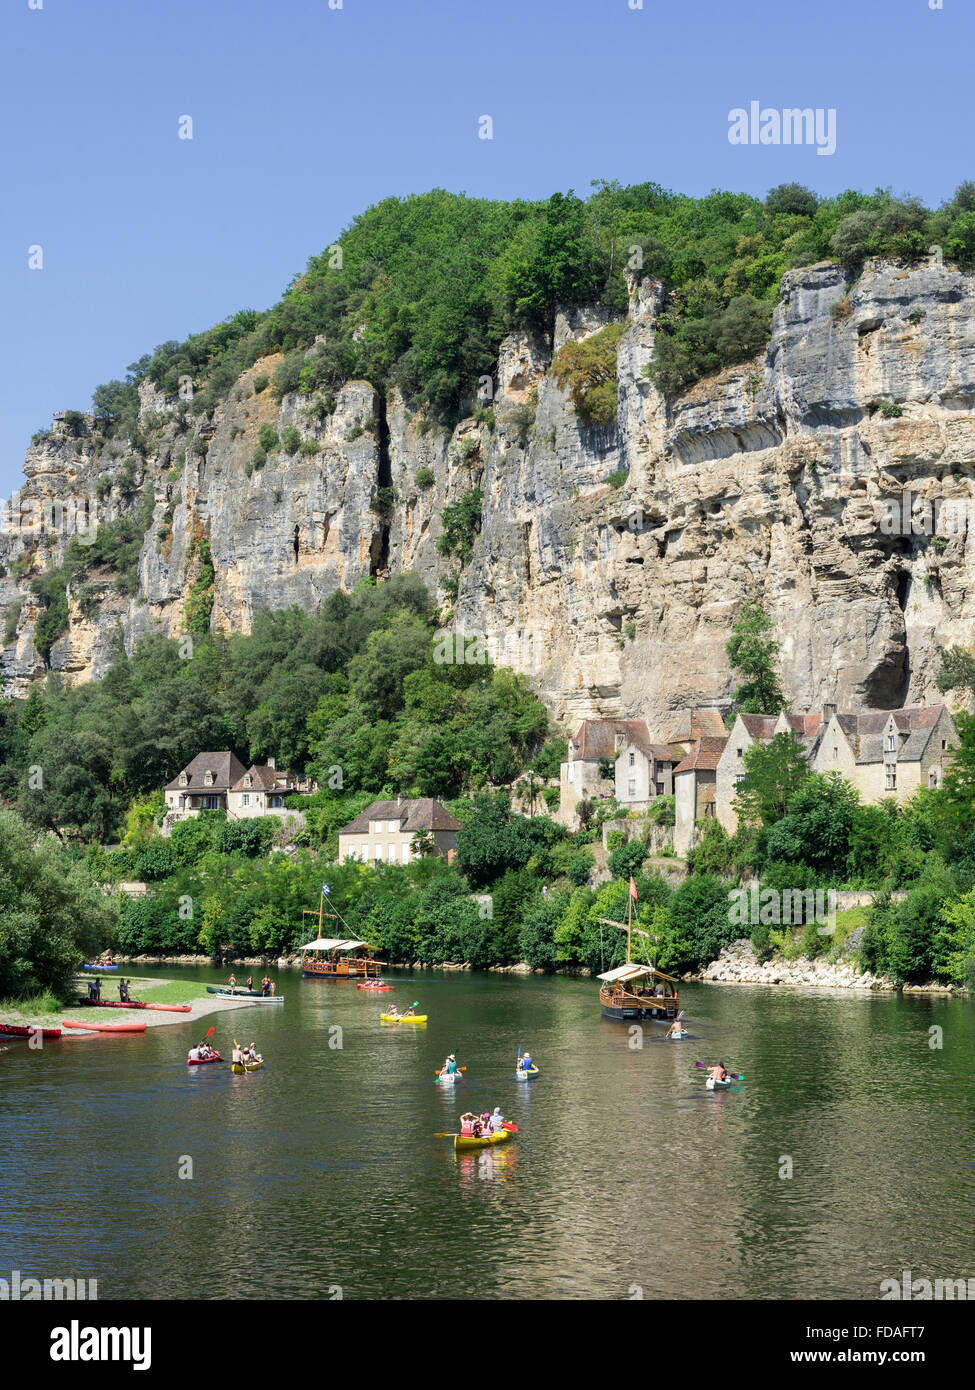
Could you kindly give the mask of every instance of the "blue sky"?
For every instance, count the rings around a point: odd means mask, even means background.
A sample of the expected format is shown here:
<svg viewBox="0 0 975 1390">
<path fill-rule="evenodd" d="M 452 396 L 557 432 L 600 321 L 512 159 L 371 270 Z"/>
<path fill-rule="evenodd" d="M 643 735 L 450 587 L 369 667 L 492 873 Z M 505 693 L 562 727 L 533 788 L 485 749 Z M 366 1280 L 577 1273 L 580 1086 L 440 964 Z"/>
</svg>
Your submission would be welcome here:
<svg viewBox="0 0 975 1390">
<path fill-rule="evenodd" d="M 339 11 L 323 0 L 95 0 L 6 1 L 0 20 L 0 496 L 17 487 L 28 439 L 59 408 L 86 408 L 93 389 L 160 342 L 209 326 L 242 307 L 266 308 L 292 277 L 361 210 L 385 196 L 442 187 L 492 197 L 540 197 L 567 187 L 585 194 L 592 179 L 651 180 L 695 195 L 717 186 L 762 193 L 775 184 L 796 179 L 824 193 L 886 185 L 938 204 L 975 171 L 970 81 L 975 22 L 971 0 L 946 0 L 939 11 L 926 0 L 824 0 L 802 7 L 771 0 L 644 2 L 633 0 L 343 0 Z M 809 147 L 733 146 L 728 142 L 728 112 L 755 100 L 772 107 L 836 108 L 837 150 L 825 158 Z M 486 114 L 494 121 L 494 140 L 477 139 L 477 118 Z M 43 247 L 43 270 L 28 270 L 28 247 Z M 177 139 L 179 117 L 193 117 L 193 140 Z"/>
</svg>

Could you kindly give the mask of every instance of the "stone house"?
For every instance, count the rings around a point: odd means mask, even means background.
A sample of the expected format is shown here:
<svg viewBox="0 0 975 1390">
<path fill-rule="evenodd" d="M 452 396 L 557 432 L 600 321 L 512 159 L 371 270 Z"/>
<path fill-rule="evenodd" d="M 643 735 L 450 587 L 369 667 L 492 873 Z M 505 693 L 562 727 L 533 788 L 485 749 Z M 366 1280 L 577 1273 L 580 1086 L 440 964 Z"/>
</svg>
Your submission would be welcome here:
<svg viewBox="0 0 975 1390">
<path fill-rule="evenodd" d="M 633 742 L 635 748 L 647 748 L 651 742 L 645 721 L 602 719 L 589 719 L 582 722 L 575 736 L 569 739 L 567 758 L 560 767 L 560 800 L 558 820 L 567 827 L 575 826 L 578 801 L 588 798 L 613 795 L 617 789 L 616 776 L 604 777 L 600 771 L 600 763 L 616 763 L 623 748 Z"/>
<path fill-rule="evenodd" d="M 201 810 L 228 810 L 228 796 L 232 788 L 245 773 L 245 769 L 232 752 L 225 750 L 217 752 L 202 752 L 190 761 L 164 789 L 166 811 L 162 826 L 162 834 L 167 835 L 178 821 L 198 816 Z"/>
<path fill-rule="evenodd" d="M 673 794 L 673 768 L 683 755 L 683 751 L 668 744 L 652 742 L 640 732 L 634 732 L 620 746 L 615 762 L 615 796 L 620 805 L 628 810 L 645 810 L 656 796 Z"/>
<path fill-rule="evenodd" d="M 674 769 L 675 808 L 674 849 L 678 856 L 685 857 L 695 841 L 695 822 L 715 815 L 717 766 L 728 742 L 725 737 L 705 736 L 694 740 L 686 755 Z"/>
<path fill-rule="evenodd" d="M 902 804 L 920 789 L 941 787 L 952 750 L 958 746 L 959 740 L 953 717 L 944 705 L 936 704 L 889 711 L 871 711 L 856 715 L 840 714 L 832 710 L 812 763 L 814 772 L 838 772 L 856 787 L 864 803 L 874 803 L 891 796 Z"/>
<path fill-rule="evenodd" d="M 729 834 L 734 834 L 739 824 L 735 804 L 737 787 L 746 775 L 744 753 L 756 742 L 769 743 L 776 734 L 793 732 L 803 747 L 806 757 L 811 761 L 819 745 L 823 727 L 824 713 L 794 715 L 783 712 L 778 715 L 738 714 L 718 765 L 716 777 L 716 816 Z M 827 712 L 836 707 L 825 706 Z"/>
<path fill-rule="evenodd" d="M 300 812 L 290 811 L 285 805 L 285 797 L 297 793 L 308 794 L 317 790 L 318 784 L 306 778 L 300 778 L 288 771 L 277 770 L 275 758 L 270 758 L 267 765 L 251 765 L 228 791 L 228 813 L 238 820 L 271 815 L 300 817 Z"/>
<path fill-rule="evenodd" d="M 436 798 L 399 799 L 373 802 L 351 822 L 339 830 L 339 862 L 352 858 L 365 863 L 407 864 L 418 857 L 413 848 L 414 837 L 421 832 L 428 832 L 438 852 L 450 861 L 456 852 L 456 835 L 462 826 Z"/>
</svg>

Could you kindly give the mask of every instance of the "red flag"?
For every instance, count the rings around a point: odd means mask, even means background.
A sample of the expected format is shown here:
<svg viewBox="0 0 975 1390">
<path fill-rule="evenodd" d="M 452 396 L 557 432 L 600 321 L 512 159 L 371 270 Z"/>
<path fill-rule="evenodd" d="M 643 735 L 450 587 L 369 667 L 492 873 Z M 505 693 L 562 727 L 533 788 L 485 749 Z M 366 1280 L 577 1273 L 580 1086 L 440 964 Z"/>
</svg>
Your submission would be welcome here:
<svg viewBox="0 0 975 1390">
<path fill-rule="evenodd" d="M 631 874 L 629 886 L 629 891 L 630 895 L 634 900 L 638 900 L 638 895 L 633 876 Z"/>
</svg>

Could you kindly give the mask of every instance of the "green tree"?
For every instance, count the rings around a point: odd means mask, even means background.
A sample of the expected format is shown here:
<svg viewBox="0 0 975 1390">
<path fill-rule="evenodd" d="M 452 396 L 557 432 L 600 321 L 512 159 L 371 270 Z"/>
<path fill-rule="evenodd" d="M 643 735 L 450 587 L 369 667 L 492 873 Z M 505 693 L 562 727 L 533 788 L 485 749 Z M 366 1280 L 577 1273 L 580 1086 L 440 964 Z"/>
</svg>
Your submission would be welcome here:
<svg viewBox="0 0 975 1390">
<path fill-rule="evenodd" d="M 779 714 L 787 705 L 776 665 L 780 644 L 774 637 L 769 636 L 773 628 L 772 621 L 759 605 L 747 602 L 741 608 L 733 628 L 733 634 L 726 644 L 725 649 L 731 667 L 737 671 L 741 682 L 735 691 L 733 698 L 741 711 L 747 713 Z"/>
<path fill-rule="evenodd" d="M 810 773 L 803 746 L 792 730 L 776 734 L 768 743 L 754 742 L 744 751 L 745 779 L 735 788 L 739 818 L 746 823 L 770 826 L 785 815 L 791 799 Z"/>
</svg>

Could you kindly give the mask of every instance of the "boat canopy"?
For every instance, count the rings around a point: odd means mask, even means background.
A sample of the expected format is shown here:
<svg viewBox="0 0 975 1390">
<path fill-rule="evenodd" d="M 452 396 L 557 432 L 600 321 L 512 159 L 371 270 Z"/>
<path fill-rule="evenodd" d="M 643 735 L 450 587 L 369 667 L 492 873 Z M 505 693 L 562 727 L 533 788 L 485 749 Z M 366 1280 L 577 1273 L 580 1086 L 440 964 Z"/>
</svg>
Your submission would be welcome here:
<svg viewBox="0 0 975 1390">
<path fill-rule="evenodd" d="M 335 950 L 344 952 L 368 945 L 365 941 L 338 939 L 327 939 L 319 938 L 298 948 L 302 951 L 311 951 L 318 952 Z"/>
<path fill-rule="evenodd" d="M 636 963 L 629 963 L 599 975 L 597 978 L 605 982 L 628 981 L 648 976 L 669 981 L 676 983 L 676 979 L 650 966 Z"/>
</svg>

